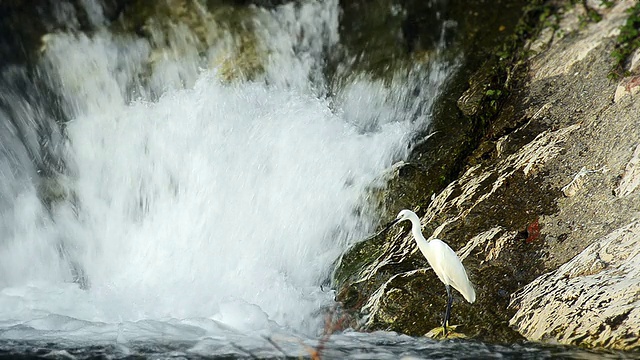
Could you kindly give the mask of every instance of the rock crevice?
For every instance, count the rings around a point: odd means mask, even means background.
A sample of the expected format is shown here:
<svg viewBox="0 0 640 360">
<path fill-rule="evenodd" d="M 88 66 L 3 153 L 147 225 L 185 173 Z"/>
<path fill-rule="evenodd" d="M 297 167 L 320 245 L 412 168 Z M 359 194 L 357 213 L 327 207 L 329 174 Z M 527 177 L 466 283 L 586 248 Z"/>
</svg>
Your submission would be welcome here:
<svg viewBox="0 0 640 360">
<path fill-rule="evenodd" d="M 637 310 L 640 299 L 640 249 L 640 193 L 637 189 L 638 140 L 640 136 L 640 104 L 637 93 L 619 90 L 633 87 L 639 68 L 630 61 L 628 76 L 618 81 L 609 79 L 613 61 L 610 55 L 616 46 L 617 30 L 626 22 L 634 1 L 616 1 L 610 8 L 596 4 L 589 4 L 601 20 L 585 20 L 583 7 L 559 6 L 553 8 L 557 21 L 541 32 L 539 38 L 531 40 L 527 79 L 508 96 L 478 147 L 467 159 L 459 176 L 428 201 L 417 206 L 425 234 L 445 240 L 461 256 L 478 294 L 477 302 L 469 306 L 457 293 L 451 322 L 463 324 L 462 332 L 481 340 L 505 342 L 521 339 L 603 348 L 631 350 L 640 347 L 640 316 Z M 339 286 L 339 298 L 356 317 L 363 330 L 387 329 L 420 336 L 439 324 L 444 308 L 442 286 L 415 248 L 409 233 L 405 228 L 399 232 L 381 233 L 365 243 L 384 247 L 356 274 L 339 265 L 337 272 L 355 274 L 352 281 Z"/>
</svg>

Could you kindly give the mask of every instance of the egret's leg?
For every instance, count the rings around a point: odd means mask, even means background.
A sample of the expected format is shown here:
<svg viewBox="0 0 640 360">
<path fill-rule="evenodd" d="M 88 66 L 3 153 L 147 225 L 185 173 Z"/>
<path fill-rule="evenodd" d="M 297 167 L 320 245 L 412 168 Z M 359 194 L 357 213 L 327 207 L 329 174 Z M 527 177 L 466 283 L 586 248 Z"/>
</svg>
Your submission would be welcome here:
<svg viewBox="0 0 640 360">
<path fill-rule="evenodd" d="M 444 320 L 443 323 L 443 331 L 445 338 L 447 334 L 447 328 L 450 316 L 450 313 L 453 299 L 451 294 L 450 287 L 449 285 L 446 285 L 447 294 L 448 298 L 447 303 Z"/>
</svg>

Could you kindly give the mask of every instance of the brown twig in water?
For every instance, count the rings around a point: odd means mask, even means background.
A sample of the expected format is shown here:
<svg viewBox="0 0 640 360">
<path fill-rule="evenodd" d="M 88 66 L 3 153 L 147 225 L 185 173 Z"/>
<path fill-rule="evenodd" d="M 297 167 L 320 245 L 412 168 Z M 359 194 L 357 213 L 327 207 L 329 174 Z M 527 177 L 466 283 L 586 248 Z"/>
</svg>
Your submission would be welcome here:
<svg viewBox="0 0 640 360">
<path fill-rule="evenodd" d="M 263 336 L 263 338 L 269 342 L 273 347 L 279 351 L 286 357 L 288 357 L 287 353 L 270 337 L 266 336 Z"/>
<path fill-rule="evenodd" d="M 329 312 L 325 316 L 325 324 L 323 334 L 315 348 L 306 347 L 311 356 L 311 360 L 321 360 L 321 355 L 325 348 L 326 344 L 333 333 L 337 330 L 344 330 L 344 324 L 347 320 L 347 316 L 343 314 L 343 315 L 338 316 L 336 321 L 336 314 L 337 312 L 336 307 L 332 307 Z"/>
</svg>

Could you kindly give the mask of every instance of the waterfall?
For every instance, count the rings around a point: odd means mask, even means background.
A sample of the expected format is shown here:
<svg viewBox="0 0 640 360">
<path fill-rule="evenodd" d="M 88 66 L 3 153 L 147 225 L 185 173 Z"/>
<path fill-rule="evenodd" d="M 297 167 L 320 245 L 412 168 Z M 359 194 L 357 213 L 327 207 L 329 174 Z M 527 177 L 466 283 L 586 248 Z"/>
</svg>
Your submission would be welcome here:
<svg viewBox="0 0 640 360">
<path fill-rule="evenodd" d="M 37 72 L 14 67 L 2 69 L 0 87 L 0 338 L 66 338 L 127 340 L 170 333 L 201 338 L 230 328 L 247 332 L 289 329 L 297 333 L 316 334 L 322 330 L 322 309 L 333 305 L 333 294 L 325 287 L 333 263 L 349 244 L 368 235 L 375 221 L 366 209 L 367 191 L 393 162 L 405 158 L 415 135 L 428 128 L 432 105 L 453 66 L 445 61 L 434 61 L 386 80 L 372 78 L 364 74 L 346 77 L 336 90 L 325 75 L 329 50 L 339 45 L 338 0 L 284 5 L 271 10 L 254 9 L 254 32 L 264 72 L 249 81 L 222 80 L 223 59 L 238 49 L 236 35 L 219 27 L 206 30 L 222 32 L 203 54 L 194 44 L 195 33 L 183 26 L 174 26 L 162 39 L 167 47 L 159 49 L 153 39 L 110 33 L 95 2 L 85 1 L 97 30 L 90 34 L 68 32 L 47 35 Z M 417 87 L 422 89 L 420 98 L 413 95 Z"/>
</svg>

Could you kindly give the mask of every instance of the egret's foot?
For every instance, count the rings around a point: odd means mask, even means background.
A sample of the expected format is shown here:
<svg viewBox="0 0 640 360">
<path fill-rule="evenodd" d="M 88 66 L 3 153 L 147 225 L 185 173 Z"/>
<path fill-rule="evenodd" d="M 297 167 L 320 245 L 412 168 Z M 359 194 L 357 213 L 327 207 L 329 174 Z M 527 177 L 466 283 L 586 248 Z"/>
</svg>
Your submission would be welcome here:
<svg viewBox="0 0 640 360">
<path fill-rule="evenodd" d="M 450 325 L 445 329 L 447 329 L 446 336 L 444 333 L 444 327 L 438 327 L 431 330 L 424 336 L 435 339 L 447 339 L 466 338 L 466 335 L 459 333 L 454 330 L 460 325 Z"/>
</svg>

